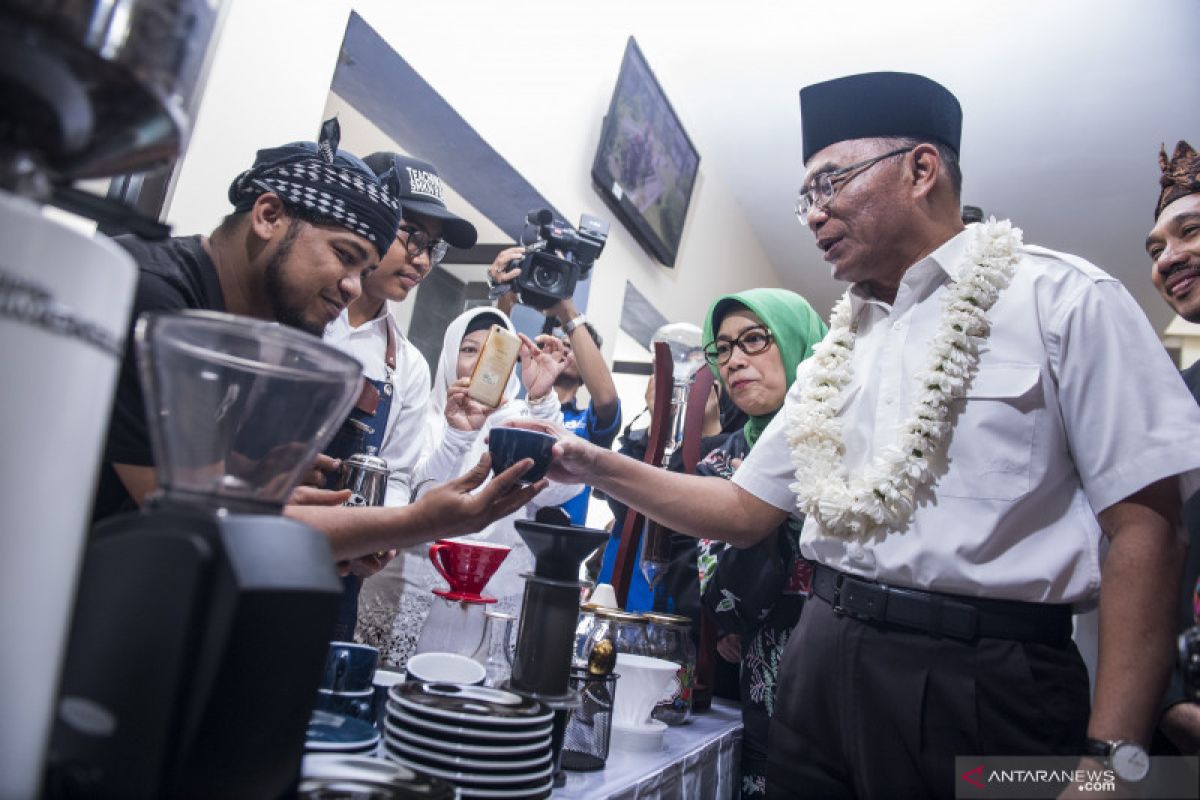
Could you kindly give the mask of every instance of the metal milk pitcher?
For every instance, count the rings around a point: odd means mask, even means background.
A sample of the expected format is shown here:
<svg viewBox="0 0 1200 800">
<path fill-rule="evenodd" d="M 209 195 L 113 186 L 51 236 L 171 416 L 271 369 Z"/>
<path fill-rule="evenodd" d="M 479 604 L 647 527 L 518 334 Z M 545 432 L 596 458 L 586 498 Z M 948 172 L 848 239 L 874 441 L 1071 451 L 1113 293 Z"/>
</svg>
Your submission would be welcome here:
<svg viewBox="0 0 1200 800">
<path fill-rule="evenodd" d="M 369 448 L 368 452 L 355 454 L 343 460 L 337 484 L 338 489 L 351 489 L 352 495 L 343 505 L 352 506 L 379 506 L 383 504 L 388 483 L 389 471 L 386 460 L 373 454 L 373 448 Z"/>
</svg>

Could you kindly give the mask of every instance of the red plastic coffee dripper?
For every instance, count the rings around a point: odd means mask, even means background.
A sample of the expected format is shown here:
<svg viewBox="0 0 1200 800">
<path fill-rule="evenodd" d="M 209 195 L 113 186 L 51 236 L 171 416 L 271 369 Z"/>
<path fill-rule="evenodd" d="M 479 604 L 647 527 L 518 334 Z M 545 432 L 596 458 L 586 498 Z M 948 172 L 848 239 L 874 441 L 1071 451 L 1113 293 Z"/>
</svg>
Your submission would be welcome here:
<svg viewBox="0 0 1200 800">
<path fill-rule="evenodd" d="M 430 546 L 429 557 L 434 567 L 450 586 L 446 589 L 434 589 L 433 593 L 448 600 L 475 603 L 495 603 L 496 599 L 482 594 L 483 589 L 510 552 L 510 547 L 477 542 L 450 540 L 438 540 Z"/>
</svg>

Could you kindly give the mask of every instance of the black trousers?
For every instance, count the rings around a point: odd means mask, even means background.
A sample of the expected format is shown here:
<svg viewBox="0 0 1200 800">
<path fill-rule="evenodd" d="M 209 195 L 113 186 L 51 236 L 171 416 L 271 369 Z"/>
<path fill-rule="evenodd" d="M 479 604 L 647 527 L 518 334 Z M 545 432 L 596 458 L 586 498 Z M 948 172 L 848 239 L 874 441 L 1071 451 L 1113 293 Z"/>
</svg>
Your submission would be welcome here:
<svg viewBox="0 0 1200 800">
<path fill-rule="evenodd" d="M 829 604 L 815 597 L 808 602 L 784 653 L 769 740 L 768 796 L 778 798 L 954 798 L 955 755 L 1045 755 L 1082 753 L 1090 710 L 1090 693 L 1086 669 L 1073 643 L 1061 647 L 999 639 L 983 639 L 969 643 L 864 622 L 835 614 Z"/>
</svg>

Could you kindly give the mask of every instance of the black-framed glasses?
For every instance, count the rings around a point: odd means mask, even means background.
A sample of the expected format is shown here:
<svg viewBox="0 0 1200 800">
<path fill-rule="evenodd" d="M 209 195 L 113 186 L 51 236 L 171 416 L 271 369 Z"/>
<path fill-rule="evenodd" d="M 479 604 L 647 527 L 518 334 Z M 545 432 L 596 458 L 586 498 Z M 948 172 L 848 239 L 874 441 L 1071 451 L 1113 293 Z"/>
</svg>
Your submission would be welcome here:
<svg viewBox="0 0 1200 800">
<path fill-rule="evenodd" d="M 705 346 L 704 353 L 706 360 L 711 364 L 717 366 L 724 365 L 731 357 L 735 347 L 739 349 L 749 357 L 763 352 L 769 348 L 773 342 L 773 335 L 765 325 L 756 325 L 744 330 L 734 339 L 718 339 Z"/>
<path fill-rule="evenodd" d="M 398 229 L 406 234 L 405 248 L 410 257 L 418 257 L 422 251 L 428 251 L 431 266 L 437 266 L 448 252 L 448 243 L 441 239 L 434 239 L 425 231 L 414 226 L 401 224 Z"/>
<path fill-rule="evenodd" d="M 837 191 L 854 178 L 866 172 L 869 168 L 886 159 L 915 150 L 915 145 L 896 149 L 875 157 L 817 175 L 807 189 L 800 189 L 796 207 L 796 214 L 801 223 L 807 225 L 807 217 L 814 208 L 825 205 L 832 200 Z"/>
</svg>

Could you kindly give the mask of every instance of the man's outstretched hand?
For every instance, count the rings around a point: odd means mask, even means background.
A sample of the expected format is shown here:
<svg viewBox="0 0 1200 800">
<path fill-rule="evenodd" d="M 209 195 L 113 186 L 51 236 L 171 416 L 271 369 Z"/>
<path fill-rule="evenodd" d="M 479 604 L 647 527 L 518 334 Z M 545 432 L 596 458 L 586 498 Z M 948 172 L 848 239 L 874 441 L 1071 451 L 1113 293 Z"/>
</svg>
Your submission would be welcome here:
<svg viewBox="0 0 1200 800">
<path fill-rule="evenodd" d="M 474 467 L 463 475 L 428 491 L 418 503 L 430 522 L 430 528 L 441 531 L 440 536 L 453 536 L 476 532 L 521 508 L 548 485 L 548 481 L 543 479 L 527 486 L 521 486 L 521 478 L 533 465 L 532 459 L 524 459 L 493 478 L 482 490 L 473 493 L 487 478 L 491 470 L 491 456 L 486 452 Z"/>
</svg>

